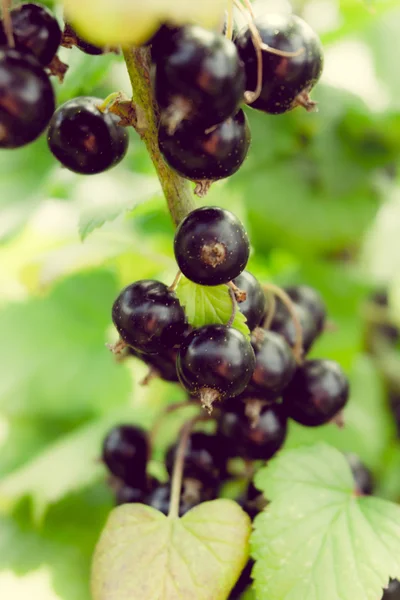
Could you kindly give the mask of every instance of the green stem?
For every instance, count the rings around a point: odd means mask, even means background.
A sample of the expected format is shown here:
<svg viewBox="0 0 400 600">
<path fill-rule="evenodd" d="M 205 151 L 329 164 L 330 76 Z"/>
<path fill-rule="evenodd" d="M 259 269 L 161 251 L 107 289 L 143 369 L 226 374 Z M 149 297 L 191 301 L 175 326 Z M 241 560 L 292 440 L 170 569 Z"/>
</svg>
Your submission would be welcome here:
<svg viewBox="0 0 400 600">
<path fill-rule="evenodd" d="M 124 51 L 124 55 L 132 86 L 132 98 L 136 112 L 137 120 L 136 128 L 145 143 L 151 159 L 155 167 L 173 220 L 176 225 L 190 212 L 197 207 L 188 181 L 182 178 L 169 168 L 163 159 L 158 146 L 158 114 L 150 78 L 150 65 L 149 50 L 145 48 L 132 48 Z"/>
</svg>

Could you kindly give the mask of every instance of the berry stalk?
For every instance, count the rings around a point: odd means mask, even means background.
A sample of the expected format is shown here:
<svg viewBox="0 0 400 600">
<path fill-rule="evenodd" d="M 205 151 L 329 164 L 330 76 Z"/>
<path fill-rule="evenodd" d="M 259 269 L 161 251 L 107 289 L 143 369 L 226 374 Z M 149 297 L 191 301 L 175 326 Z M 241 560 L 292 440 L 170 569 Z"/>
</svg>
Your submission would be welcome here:
<svg viewBox="0 0 400 600">
<path fill-rule="evenodd" d="M 165 162 L 159 150 L 158 143 L 158 114 L 151 84 L 149 68 L 150 63 L 149 50 L 145 48 L 132 48 L 124 51 L 124 55 L 132 86 L 133 93 L 132 97 L 137 116 L 137 123 L 136 128 L 146 145 L 148 151 L 157 173 L 173 220 L 176 225 L 188 214 L 197 207 L 188 181 L 184 179 L 170 169 Z"/>
</svg>

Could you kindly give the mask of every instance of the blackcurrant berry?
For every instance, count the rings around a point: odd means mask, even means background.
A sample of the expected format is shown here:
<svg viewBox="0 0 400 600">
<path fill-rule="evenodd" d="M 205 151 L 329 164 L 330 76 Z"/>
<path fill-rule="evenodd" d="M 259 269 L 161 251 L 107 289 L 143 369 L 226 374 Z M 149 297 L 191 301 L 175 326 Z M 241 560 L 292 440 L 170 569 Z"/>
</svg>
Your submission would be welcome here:
<svg viewBox="0 0 400 600">
<path fill-rule="evenodd" d="M 215 484 L 218 480 L 220 474 L 220 470 L 225 467 L 226 458 L 223 446 L 219 442 L 218 437 L 199 432 L 193 432 L 189 439 L 186 450 L 184 468 L 184 477 L 198 480 L 202 482 L 205 487 Z M 165 461 L 165 465 L 169 474 L 172 475 L 176 455 L 177 445 L 173 445 L 168 449 Z"/>
<path fill-rule="evenodd" d="M 48 65 L 56 54 L 61 41 L 61 30 L 55 17 L 45 6 L 32 3 L 24 3 L 14 8 L 10 13 L 12 23 L 14 39 L 17 50 L 28 51 L 44 66 Z M 7 45 L 7 39 L 4 27 L 4 23 L 0 21 L 0 45 Z"/>
<path fill-rule="evenodd" d="M 321 296 L 318 291 L 311 287 L 306 285 L 300 285 L 294 286 L 285 287 L 284 289 L 289 296 L 295 303 L 308 311 L 311 315 L 315 323 L 318 333 L 322 332 L 324 328 L 326 319 L 326 306 Z"/>
<path fill-rule="evenodd" d="M 293 15 L 280 15 L 266 14 L 256 18 L 254 22 L 263 43 L 276 50 L 295 53 L 294 57 L 280 56 L 265 49 L 262 50 L 262 87 L 260 96 L 249 106 L 273 114 L 280 114 L 292 109 L 301 104 L 310 109 L 314 104 L 308 99 L 308 93 L 318 80 L 321 74 L 323 65 L 323 55 L 321 43 L 317 35 L 308 24 L 298 17 Z M 246 90 L 256 91 L 258 62 L 250 28 L 246 26 L 236 37 L 235 42 L 240 56 L 245 65 L 246 77 Z"/>
<path fill-rule="evenodd" d="M 146 504 L 167 515 L 168 515 L 170 506 L 171 488 L 170 482 L 165 484 L 161 484 L 154 488 L 147 496 L 144 503 Z M 203 498 L 201 483 L 199 486 L 190 486 L 194 493 L 185 494 L 185 485 L 184 483 L 180 499 L 179 510 L 179 517 L 181 517 L 192 508 L 201 502 L 209 498 Z"/>
<path fill-rule="evenodd" d="M 98 107 L 102 103 L 101 99 L 90 97 L 78 97 L 68 101 L 56 110 L 51 120 L 48 135 L 49 148 L 54 155 L 65 167 L 74 172 L 82 174 L 95 174 L 105 171 L 119 163 L 125 155 L 128 147 L 128 134 L 125 128 L 118 125 L 119 117 L 111 113 L 100 111 Z"/>
<path fill-rule="evenodd" d="M 180 28 L 169 24 L 163 24 L 147 42 L 145 45 L 151 47 L 151 58 L 153 63 L 157 64 L 158 60 L 162 60 L 163 56 L 169 56 L 176 48 L 175 40 L 180 34 Z"/>
<path fill-rule="evenodd" d="M 248 271 L 244 271 L 232 281 L 242 292 L 243 290 L 246 294 L 246 299 L 238 304 L 239 310 L 243 313 L 247 320 L 247 324 L 251 332 L 256 327 L 260 325 L 265 316 L 266 310 L 266 299 L 262 288 L 258 280 Z"/>
<path fill-rule="evenodd" d="M 371 472 L 367 468 L 361 461 L 357 455 L 353 454 L 347 454 L 346 456 L 354 478 L 356 486 L 357 492 L 362 495 L 371 495 L 373 491 L 374 484 L 373 479 Z"/>
<path fill-rule="evenodd" d="M 255 365 L 254 353 L 250 343 L 243 334 L 234 328 L 221 325 L 207 325 L 193 331 L 182 344 L 177 356 L 177 369 L 179 378 L 183 386 L 192 394 L 200 394 L 204 405 L 209 409 L 214 401 L 226 397 L 234 397 L 243 391 L 251 378 Z"/>
<path fill-rule="evenodd" d="M 286 340 L 290 347 L 293 347 L 296 341 L 296 331 L 293 319 L 286 306 L 277 298 L 275 313 L 270 328 L 281 336 Z M 303 345 L 304 352 L 306 353 L 310 350 L 320 333 L 318 329 L 317 324 L 311 313 L 306 307 L 293 302 L 293 306 L 298 318 L 302 329 Z"/>
<path fill-rule="evenodd" d="M 252 338 L 252 344 L 255 354 L 256 360 L 256 364 L 251 381 L 251 385 L 259 391 L 260 396 L 266 399 L 274 399 L 278 397 L 293 377 L 296 367 L 296 363 L 291 349 L 283 337 L 272 331 L 266 331 L 258 327 L 253 333 Z"/>
<path fill-rule="evenodd" d="M 120 425 L 113 428 L 107 435 L 103 443 L 103 447 L 102 458 L 111 473 L 127 484 L 135 488 L 143 488 L 146 477 L 146 469 L 149 452 L 149 447 L 146 432 L 139 427 L 128 425 Z"/>
<path fill-rule="evenodd" d="M 116 504 L 119 505 L 130 503 L 143 503 L 146 495 L 145 490 L 127 485 L 123 485 L 117 490 L 116 497 Z"/>
<path fill-rule="evenodd" d="M 349 383 L 339 364 L 330 360 L 311 360 L 305 362 L 296 372 L 288 386 L 283 393 L 283 403 L 288 415 L 297 422 L 307 426 L 318 426 L 329 422 L 343 409 L 348 399 L 349 389 Z"/>
<path fill-rule="evenodd" d="M 244 402 L 242 411 L 234 410 L 230 412 L 228 402 L 226 408 L 221 414 L 219 421 L 219 433 L 227 442 L 230 446 L 230 453 L 234 456 L 240 456 L 247 459 L 256 460 L 269 460 L 282 446 L 285 440 L 287 431 L 287 417 L 283 406 L 276 403 L 262 406 L 257 419 L 253 420 L 247 416 Z"/>
<path fill-rule="evenodd" d="M 218 207 L 202 207 L 191 212 L 181 223 L 176 230 L 174 242 L 174 250 L 176 259 L 180 269 L 187 278 L 196 283 L 203 285 L 217 285 L 229 282 L 239 275 L 245 267 L 248 261 L 250 248 L 247 233 L 238 218 L 230 212 Z"/>
<path fill-rule="evenodd" d="M 228 119 L 211 130 L 206 131 L 195 122 L 186 121 L 182 122 L 171 136 L 163 123 L 159 129 L 159 146 L 165 160 L 175 171 L 185 178 L 198 182 L 211 182 L 231 176 L 239 169 L 246 157 L 250 143 L 251 133 L 244 111 L 240 110 L 235 116 Z"/>
<path fill-rule="evenodd" d="M 78 35 L 75 30 L 70 23 L 65 22 L 65 25 L 63 35 L 63 46 L 68 47 L 76 46 L 79 49 L 86 54 L 91 55 L 100 55 L 104 53 L 104 48 L 94 45 L 88 42 Z"/>
<path fill-rule="evenodd" d="M 178 378 L 176 370 L 176 360 L 177 350 L 173 349 L 164 351 L 157 354 L 148 354 L 137 351 L 130 347 L 129 353 L 144 362 L 151 368 L 155 370 L 160 378 L 170 382 L 178 382 Z"/>
<path fill-rule="evenodd" d="M 396 579 L 391 579 L 388 586 L 384 591 L 383 595 L 382 600 L 400 600 L 400 582 Z"/>
<path fill-rule="evenodd" d="M 186 327 L 185 320 L 185 314 L 174 292 L 170 291 L 166 285 L 160 282 L 152 280 L 141 280 L 128 286 L 123 290 L 114 303 L 112 310 L 112 317 L 114 324 L 123 340 L 135 349 L 145 353 L 157 353 L 162 350 L 171 349 L 180 342 L 184 335 Z"/>
<path fill-rule="evenodd" d="M 215 32 L 209 31 L 197 26 L 187 25 L 173 35 L 172 43 L 168 45 L 162 57 L 158 54 L 155 80 L 156 98 L 163 113 L 162 118 L 172 128 L 186 118 L 200 122 L 206 128 L 220 123 L 235 114 L 243 98 L 245 78 L 244 71 L 235 46 L 230 40 Z"/>
<path fill-rule="evenodd" d="M 8 50 L 0 49 L 0 148 L 15 148 L 23 146 L 35 140 L 47 127 L 55 108 L 55 102 L 54 93 L 49 78 L 37 61 L 32 55 L 14 50 Z"/>
</svg>

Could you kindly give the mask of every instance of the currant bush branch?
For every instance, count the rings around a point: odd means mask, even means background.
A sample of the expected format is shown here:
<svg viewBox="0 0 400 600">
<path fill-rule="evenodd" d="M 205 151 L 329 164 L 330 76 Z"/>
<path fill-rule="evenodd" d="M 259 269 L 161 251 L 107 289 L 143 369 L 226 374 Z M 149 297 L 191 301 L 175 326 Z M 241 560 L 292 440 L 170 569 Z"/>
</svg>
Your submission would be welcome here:
<svg viewBox="0 0 400 600">
<path fill-rule="evenodd" d="M 148 48 L 132 48 L 124 51 L 124 55 L 130 79 L 132 84 L 133 100 L 137 116 L 137 129 L 146 146 L 157 173 L 173 220 L 176 225 L 188 214 L 197 207 L 188 181 L 182 178 L 170 169 L 162 158 L 158 145 L 158 112 L 153 94 L 150 76 L 150 57 Z"/>
</svg>

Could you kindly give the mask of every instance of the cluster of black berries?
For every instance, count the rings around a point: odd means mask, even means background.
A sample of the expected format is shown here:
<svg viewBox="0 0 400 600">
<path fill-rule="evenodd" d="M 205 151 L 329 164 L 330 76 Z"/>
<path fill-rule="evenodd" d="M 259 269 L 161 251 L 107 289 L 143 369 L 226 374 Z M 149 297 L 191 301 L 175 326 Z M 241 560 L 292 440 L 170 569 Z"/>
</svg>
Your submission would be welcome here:
<svg viewBox="0 0 400 600">
<path fill-rule="evenodd" d="M 177 228 L 174 243 L 175 256 L 180 270 L 193 283 L 209 286 L 229 284 L 238 298 L 244 300 L 237 305 L 233 292 L 232 304 L 246 316 L 251 335 L 250 340 L 230 324 L 209 324 L 193 330 L 187 323 L 184 310 L 174 292 L 160 281 L 144 280 L 133 283 L 122 291 L 113 306 L 112 319 L 124 343 L 132 348 L 134 354 L 152 367 L 169 381 L 178 381 L 190 395 L 198 399 L 211 412 L 213 405 L 218 408 L 218 432 L 231 456 L 240 456 L 249 460 L 269 460 L 284 443 L 289 417 L 306 426 L 319 426 L 339 417 L 348 397 L 348 380 L 338 364 L 330 360 L 302 360 L 297 365 L 293 351 L 296 341 L 293 313 L 297 319 L 303 334 L 304 353 L 308 352 L 324 328 L 326 313 L 321 297 L 314 289 L 306 286 L 288 287 L 286 292 L 292 311 L 282 302 L 278 300 L 268 328 L 262 327 L 270 307 L 258 280 L 245 269 L 249 255 L 248 237 L 240 221 L 229 211 L 216 207 L 202 207 L 189 214 Z"/>
<path fill-rule="evenodd" d="M 152 60 L 154 90 L 160 113 L 159 126 L 159 147 L 167 163 L 181 175 L 196 182 L 199 196 L 206 192 L 211 182 L 229 176 L 238 170 L 245 158 L 250 144 L 250 131 L 246 117 L 240 106 L 244 101 L 259 110 L 273 114 L 282 113 L 301 105 L 309 109 L 313 104 L 307 95 L 320 76 L 323 62 L 322 50 L 318 37 L 300 17 L 268 14 L 241 30 L 232 42 L 220 33 L 191 25 L 177 28 L 164 25 L 148 43 Z M 78 97 L 67 102 L 55 111 L 54 93 L 47 73 L 60 74 L 60 62 L 56 54 L 60 45 L 67 47 L 74 45 L 87 54 L 96 55 L 105 51 L 81 39 L 67 22 L 63 34 L 55 18 L 44 6 L 29 3 L 21 5 L 11 11 L 15 48 L 9 47 L 10 38 L 2 24 L 0 31 L 0 148 L 18 148 L 33 141 L 48 128 L 48 142 L 50 150 L 63 166 L 77 173 L 86 174 L 100 173 L 118 164 L 127 152 L 128 136 L 120 118 L 100 98 Z"/>
</svg>

